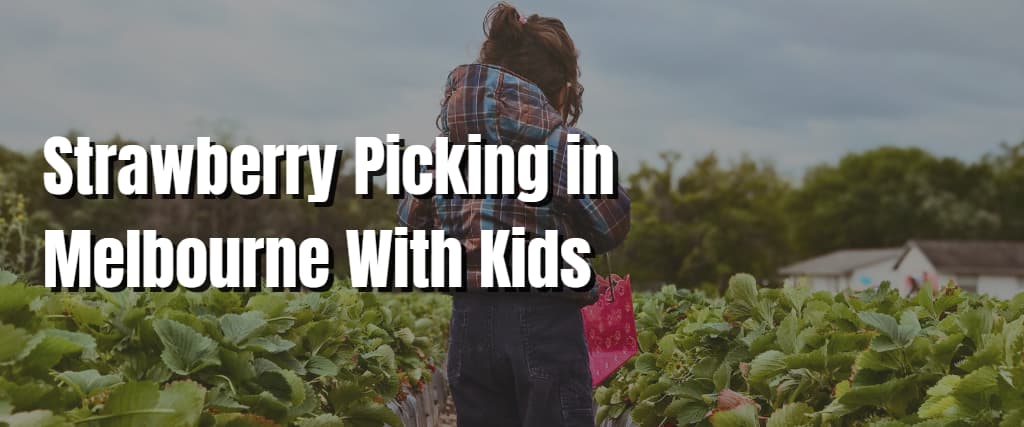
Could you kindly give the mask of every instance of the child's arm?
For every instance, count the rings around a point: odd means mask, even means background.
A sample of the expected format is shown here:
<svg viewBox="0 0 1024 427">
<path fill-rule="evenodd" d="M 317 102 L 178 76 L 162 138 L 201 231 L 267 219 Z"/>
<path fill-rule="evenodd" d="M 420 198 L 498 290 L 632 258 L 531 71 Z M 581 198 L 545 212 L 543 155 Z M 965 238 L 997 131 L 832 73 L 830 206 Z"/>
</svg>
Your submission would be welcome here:
<svg viewBox="0 0 1024 427">
<path fill-rule="evenodd" d="M 398 216 L 398 225 L 402 227 L 407 227 L 413 230 L 429 230 L 435 227 L 434 208 L 432 198 L 426 198 L 422 199 L 406 194 L 404 198 L 400 201 L 397 212 Z"/>
<path fill-rule="evenodd" d="M 595 255 L 610 251 L 624 241 L 630 229 L 630 199 L 623 187 L 618 185 L 616 196 L 570 196 L 567 191 L 566 164 L 567 148 L 568 143 L 563 140 L 559 144 L 552 165 L 553 192 L 552 196 L 557 208 L 563 211 L 573 222 L 575 235 L 588 241 Z M 570 133 L 580 133 L 583 138 L 582 144 L 597 144 L 597 141 L 590 136 L 576 129 L 569 129 Z"/>
</svg>

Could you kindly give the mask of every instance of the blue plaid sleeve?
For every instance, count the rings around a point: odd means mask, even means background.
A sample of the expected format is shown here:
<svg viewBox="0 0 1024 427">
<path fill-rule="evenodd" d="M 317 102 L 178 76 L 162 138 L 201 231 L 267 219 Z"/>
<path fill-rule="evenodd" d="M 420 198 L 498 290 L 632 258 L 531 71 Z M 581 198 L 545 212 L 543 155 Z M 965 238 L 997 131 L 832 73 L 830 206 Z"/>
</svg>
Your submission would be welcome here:
<svg viewBox="0 0 1024 427">
<path fill-rule="evenodd" d="M 552 164 L 553 190 L 552 199 L 560 211 L 564 212 L 572 222 L 575 234 L 587 240 L 595 254 L 605 253 L 615 248 L 624 241 L 630 229 L 630 199 L 623 186 L 616 183 L 617 191 L 615 195 L 607 196 L 596 195 L 590 196 L 576 196 L 567 194 L 567 144 L 565 136 L 569 133 L 579 133 L 582 137 L 581 144 L 598 144 L 593 137 L 577 129 L 570 129 L 561 136 Z"/>
<path fill-rule="evenodd" d="M 434 228 L 435 221 L 433 204 L 431 199 L 423 199 L 407 194 L 399 203 L 397 214 L 398 218 L 398 225 L 404 227 L 408 227 L 415 230 L 420 229 L 426 230 Z"/>
</svg>

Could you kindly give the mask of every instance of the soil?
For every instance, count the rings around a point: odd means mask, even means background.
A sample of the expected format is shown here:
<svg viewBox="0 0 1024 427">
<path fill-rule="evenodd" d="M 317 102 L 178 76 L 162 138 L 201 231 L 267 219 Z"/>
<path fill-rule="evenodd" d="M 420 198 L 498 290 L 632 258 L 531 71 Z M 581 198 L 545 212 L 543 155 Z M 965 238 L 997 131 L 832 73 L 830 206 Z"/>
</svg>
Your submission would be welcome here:
<svg viewBox="0 0 1024 427">
<path fill-rule="evenodd" d="M 449 396 L 446 403 L 439 417 L 438 422 L 438 427 L 456 427 L 456 417 L 454 405 L 450 395 Z"/>
</svg>

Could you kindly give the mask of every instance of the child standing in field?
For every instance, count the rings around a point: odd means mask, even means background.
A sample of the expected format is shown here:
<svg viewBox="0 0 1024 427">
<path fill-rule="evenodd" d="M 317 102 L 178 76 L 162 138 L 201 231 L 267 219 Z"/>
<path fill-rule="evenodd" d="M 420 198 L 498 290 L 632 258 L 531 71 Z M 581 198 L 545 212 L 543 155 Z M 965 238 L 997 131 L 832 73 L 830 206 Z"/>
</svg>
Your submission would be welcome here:
<svg viewBox="0 0 1024 427">
<path fill-rule="evenodd" d="M 580 308 L 596 300 L 596 290 L 574 290 L 509 292 L 479 289 L 480 230 L 525 227 L 528 238 L 541 235 L 544 230 L 557 230 L 562 238 L 575 237 L 587 239 L 594 254 L 605 253 L 621 243 L 629 231 L 629 198 L 621 187 L 613 198 L 574 197 L 567 194 L 565 176 L 567 133 L 582 134 L 585 143 L 597 143 L 592 137 L 573 127 L 580 115 L 583 89 L 578 82 L 578 53 L 561 20 L 535 15 L 521 16 L 515 8 L 502 2 L 489 10 L 485 19 L 485 38 L 477 63 L 455 67 L 448 78 L 438 125 L 443 136 L 449 137 L 452 144 L 465 144 L 469 134 L 480 134 L 486 144 L 523 145 L 547 144 L 552 155 L 550 202 L 532 206 L 513 198 L 434 197 L 423 199 L 407 196 L 399 206 L 399 224 L 414 229 L 444 229 L 447 235 L 458 238 L 466 252 L 468 292 L 454 293 L 447 370 L 459 426 L 593 426 L 594 420 L 590 372 Z"/>
</svg>

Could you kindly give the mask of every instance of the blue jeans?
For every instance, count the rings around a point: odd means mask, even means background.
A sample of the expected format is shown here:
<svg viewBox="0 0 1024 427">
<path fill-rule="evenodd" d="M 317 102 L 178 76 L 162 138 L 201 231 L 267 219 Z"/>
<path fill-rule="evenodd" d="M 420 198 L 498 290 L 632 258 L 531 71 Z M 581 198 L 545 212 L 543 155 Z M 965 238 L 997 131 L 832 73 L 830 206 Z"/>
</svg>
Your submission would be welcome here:
<svg viewBox="0 0 1024 427">
<path fill-rule="evenodd" d="M 505 294 L 495 295 L 466 293 L 454 295 L 447 367 L 459 427 L 538 426 L 594 426 L 592 390 L 587 349 L 579 305 L 561 298 L 532 294 Z"/>
</svg>

